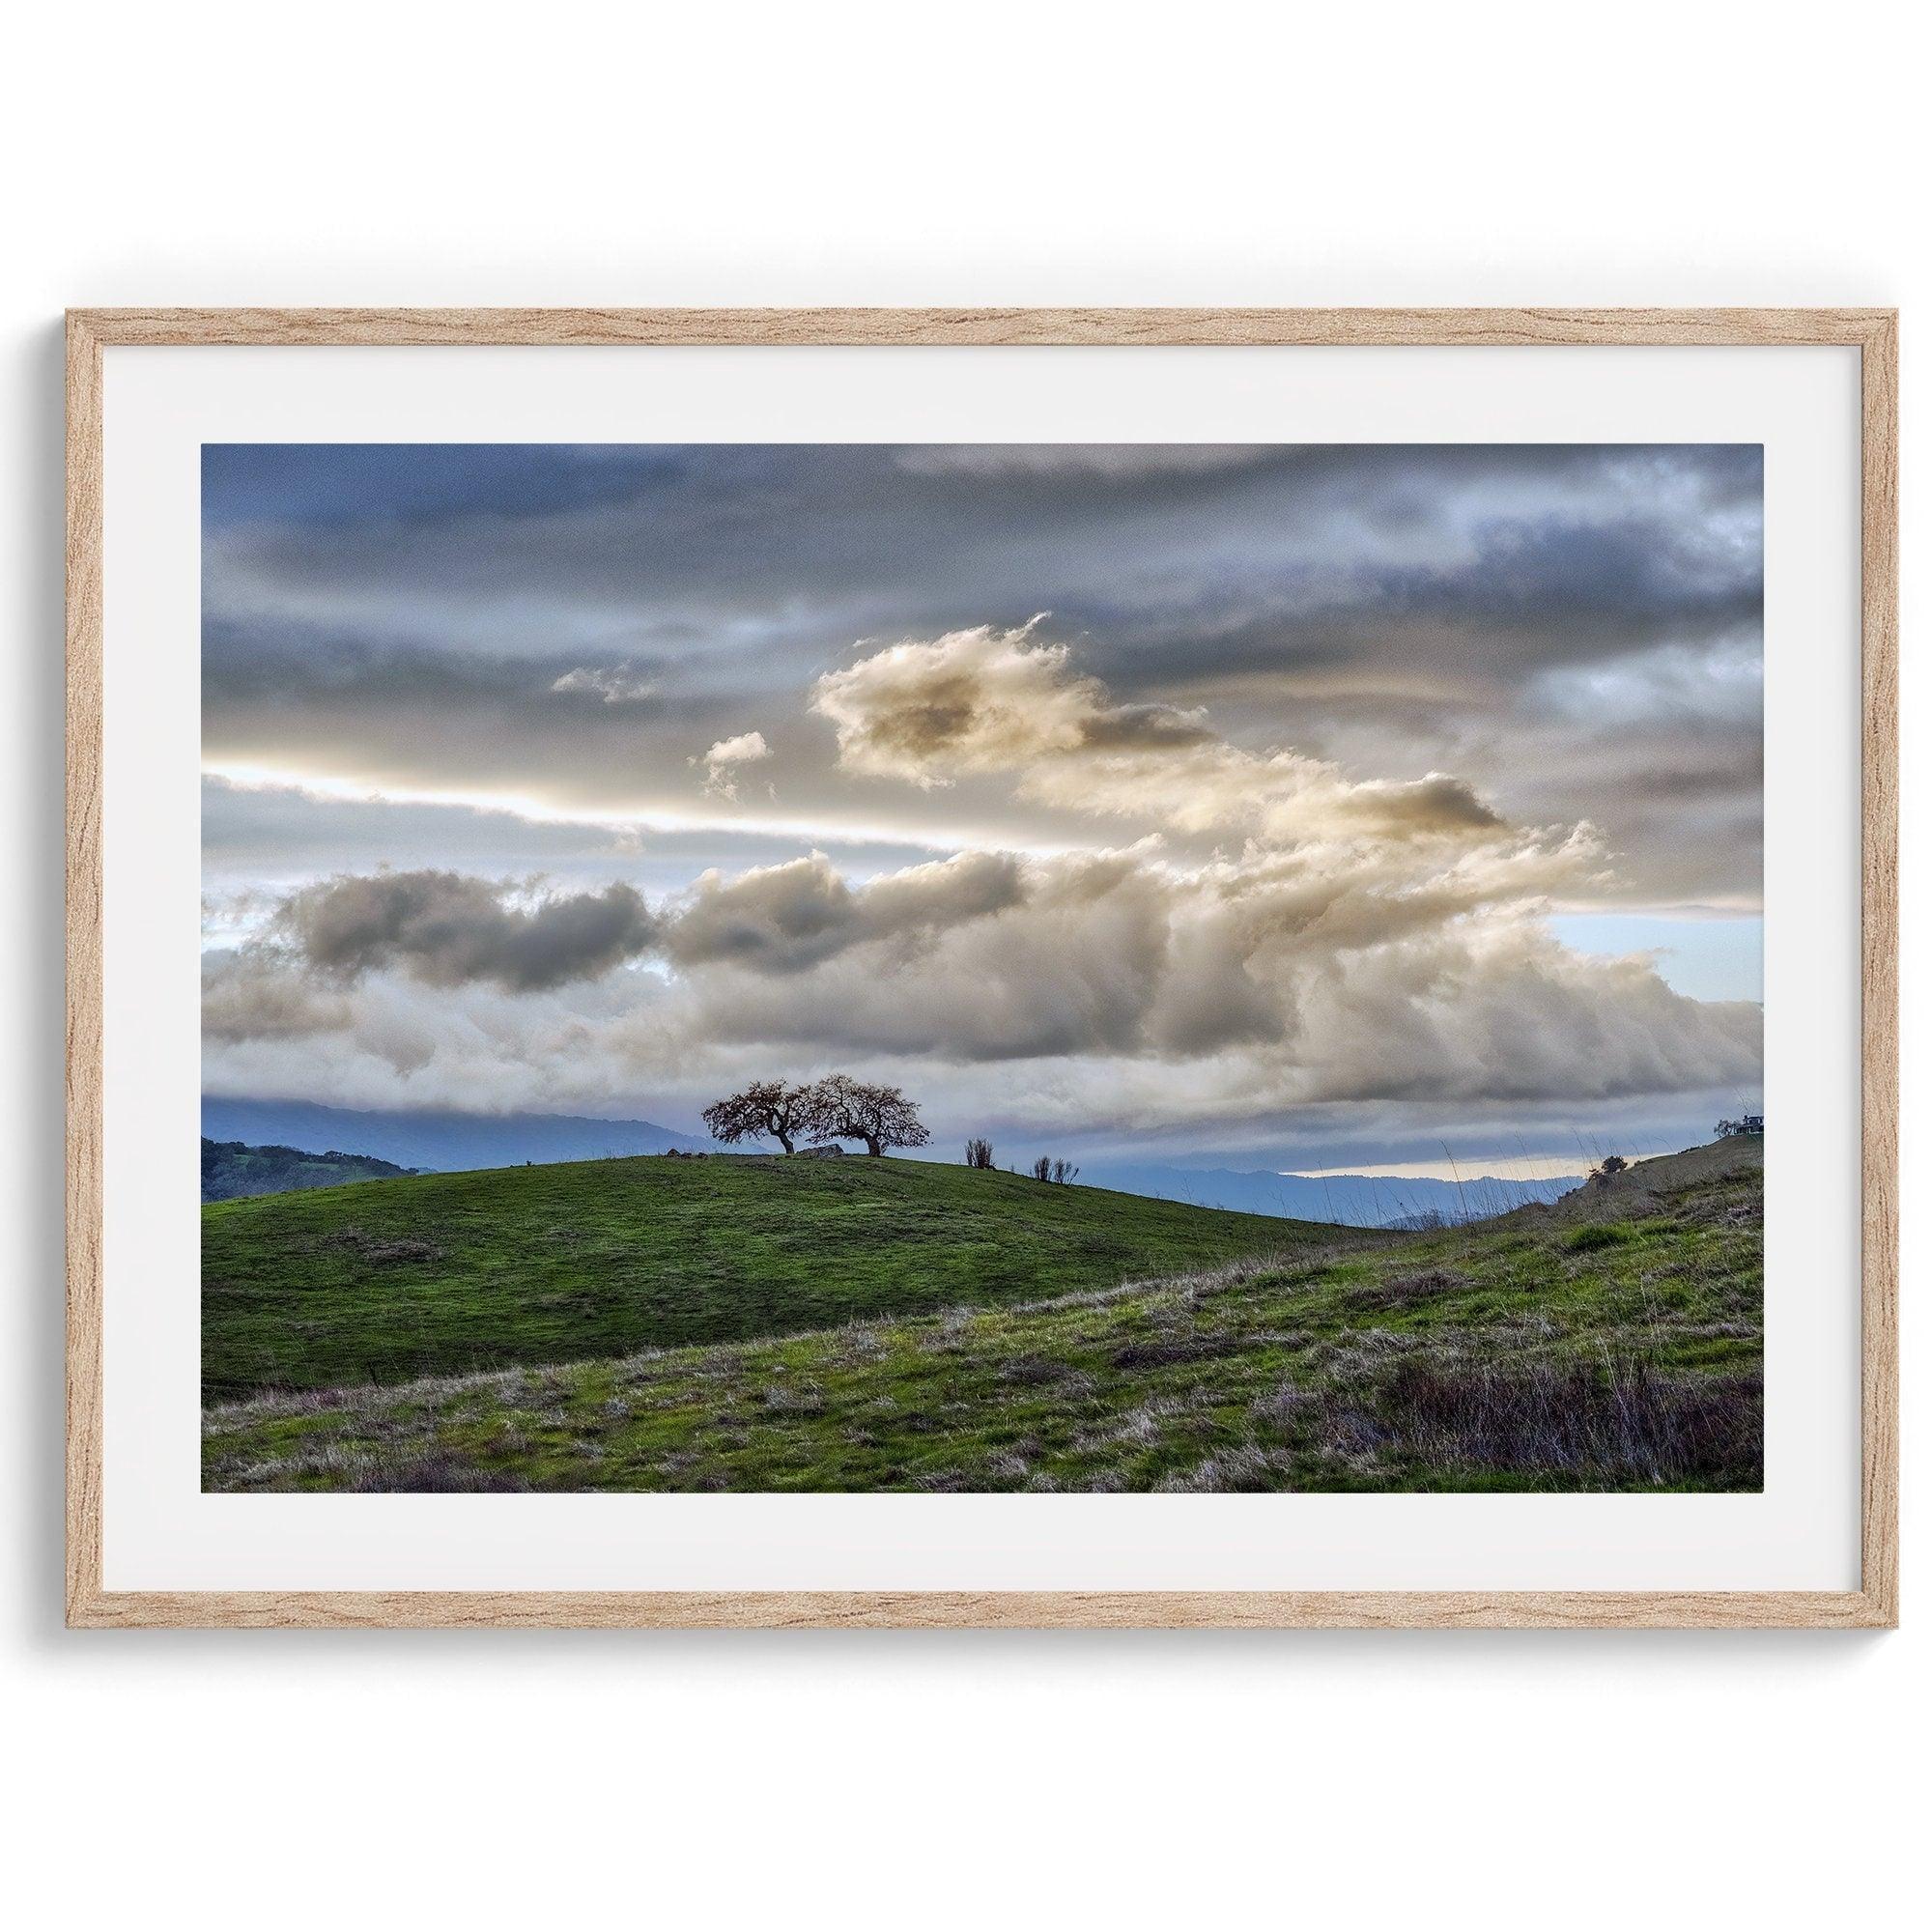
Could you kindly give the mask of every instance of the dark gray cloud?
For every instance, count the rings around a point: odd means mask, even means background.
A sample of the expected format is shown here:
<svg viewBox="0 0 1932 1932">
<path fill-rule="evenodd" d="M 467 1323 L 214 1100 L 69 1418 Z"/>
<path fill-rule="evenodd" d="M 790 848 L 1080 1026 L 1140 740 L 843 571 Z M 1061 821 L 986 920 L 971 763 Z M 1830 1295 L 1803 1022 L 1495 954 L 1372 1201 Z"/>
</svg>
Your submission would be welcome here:
<svg viewBox="0 0 1932 1932">
<path fill-rule="evenodd" d="M 1366 611 L 1529 626 L 1557 611 L 1603 640 L 1656 623 L 1699 626 L 1750 615 L 1756 591 L 1756 449 L 1441 445 L 1247 449 L 1147 467 L 1139 450 L 1072 450 L 1049 467 L 982 452 L 839 446 L 668 450 L 628 498 L 563 505 L 535 488 L 526 515 L 456 504 L 438 513 L 353 515 L 348 501 L 327 517 L 209 526 L 206 599 L 209 620 L 292 622 L 384 645 L 528 655 L 537 637 L 563 655 L 589 641 L 680 659 L 740 645 L 841 649 L 856 637 L 1019 621 L 1040 608 L 1133 644 L 1232 637 L 1242 622 L 1301 624 L 1313 652 L 1326 631 Z"/>
<path fill-rule="evenodd" d="M 544 897 L 526 907 L 506 903 L 501 886 L 448 871 L 422 870 L 328 878 L 295 893 L 278 910 L 276 925 L 308 967 L 345 980 L 391 965 L 432 984 L 451 986 L 483 980 L 512 990 L 539 990 L 598 976 L 644 952 L 657 938 L 657 925 L 636 889 L 620 881 L 598 892 Z"/>
<path fill-rule="evenodd" d="M 665 929 L 665 952 L 670 960 L 685 969 L 727 962 L 766 974 L 790 975 L 804 972 L 856 946 L 884 944 L 895 950 L 894 969 L 904 970 L 908 952 L 948 929 L 1020 905 L 1025 888 L 1020 865 L 1010 854 L 976 853 L 898 871 L 854 889 L 820 852 L 784 865 L 752 870 L 727 883 L 715 870 L 704 875 Z"/>
<path fill-rule="evenodd" d="M 1182 663 L 1162 662 L 1174 645 L 1174 615 L 1150 623 L 1148 611 L 1055 610 L 1070 621 L 1084 621 L 1098 640 L 1094 666 L 1118 690 L 1182 688 L 1199 700 L 1262 674 L 1306 684 L 1346 670 L 1357 682 L 1378 671 L 1414 678 L 1418 672 L 1490 706 L 1505 699 L 1525 681 L 1567 667 L 1592 665 L 1661 645 L 1702 646 L 1756 634 L 1762 622 L 1762 575 L 1754 524 L 1735 542 L 1712 545 L 1697 531 L 1655 515 L 1632 515 L 1611 523 L 1502 522 L 1474 528 L 1465 554 L 1419 565 L 1383 563 L 1204 592 L 1193 607 L 1194 632 Z"/>
</svg>

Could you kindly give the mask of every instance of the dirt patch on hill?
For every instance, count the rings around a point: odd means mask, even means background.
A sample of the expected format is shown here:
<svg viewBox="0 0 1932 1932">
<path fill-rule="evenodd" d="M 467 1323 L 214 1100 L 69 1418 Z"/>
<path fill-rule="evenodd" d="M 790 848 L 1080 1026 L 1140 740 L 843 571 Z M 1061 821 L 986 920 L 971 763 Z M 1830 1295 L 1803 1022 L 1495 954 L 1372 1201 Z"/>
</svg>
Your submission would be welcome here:
<svg viewBox="0 0 1932 1932">
<path fill-rule="evenodd" d="M 377 1264 L 395 1264 L 438 1262 L 445 1259 L 445 1250 L 436 1242 L 418 1238 L 372 1234 L 355 1227 L 348 1227 L 324 1236 L 320 1244 L 327 1247 L 347 1249 L 365 1262 Z"/>
</svg>

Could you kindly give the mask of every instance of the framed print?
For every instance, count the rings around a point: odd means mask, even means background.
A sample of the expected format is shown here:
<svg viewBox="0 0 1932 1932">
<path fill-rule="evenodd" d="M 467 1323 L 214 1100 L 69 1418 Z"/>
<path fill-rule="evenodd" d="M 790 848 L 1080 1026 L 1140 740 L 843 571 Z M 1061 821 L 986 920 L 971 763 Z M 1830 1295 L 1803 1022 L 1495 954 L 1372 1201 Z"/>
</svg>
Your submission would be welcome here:
<svg viewBox="0 0 1932 1932">
<path fill-rule="evenodd" d="M 85 311 L 69 316 L 69 1620 L 75 1625 L 1884 1625 L 1896 1622 L 1895 317 L 1882 310 L 1617 311 Z"/>
</svg>

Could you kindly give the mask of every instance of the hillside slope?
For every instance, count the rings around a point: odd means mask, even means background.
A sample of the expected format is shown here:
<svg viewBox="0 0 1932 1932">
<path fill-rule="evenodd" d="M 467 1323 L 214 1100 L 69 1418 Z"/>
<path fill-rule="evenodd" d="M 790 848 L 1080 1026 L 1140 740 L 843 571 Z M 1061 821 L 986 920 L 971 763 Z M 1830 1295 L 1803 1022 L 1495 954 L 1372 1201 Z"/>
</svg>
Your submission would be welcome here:
<svg viewBox="0 0 1932 1932">
<path fill-rule="evenodd" d="M 1368 1244 L 1312 1245 L 1297 1255 L 1225 1266 L 1172 1280 L 921 1320 L 868 1322 L 782 1339 L 367 1390 L 274 1397 L 208 1413 L 203 1480 L 210 1490 L 872 1491 L 1756 1490 L 1762 1486 L 1762 1172 L 1747 1163 L 1669 1187 L 1655 1213 L 1580 1223 L 1506 1221 Z"/>
<path fill-rule="evenodd" d="M 310 1388 L 611 1355 L 634 1350 L 788 1333 L 864 1319 L 1048 1296 L 1342 1237 L 1336 1230 L 932 1163 L 857 1157 L 836 1160 L 713 1156 L 703 1159 L 644 1158 L 430 1176 L 214 1206 L 204 1209 L 202 1272 L 204 1396 L 213 1401 L 263 1388 Z"/>
<path fill-rule="evenodd" d="M 1612 1175 L 1594 1175 L 1548 1207 L 1528 1206 L 1507 1218 L 1534 1224 L 1546 1218 L 1562 1223 L 1636 1218 L 1659 1211 L 1673 1195 L 1703 1183 L 1755 1175 L 1761 1191 L 1764 1141 L 1762 1134 L 1739 1134 L 1671 1154 L 1654 1156 L 1634 1163 Z"/>
</svg>

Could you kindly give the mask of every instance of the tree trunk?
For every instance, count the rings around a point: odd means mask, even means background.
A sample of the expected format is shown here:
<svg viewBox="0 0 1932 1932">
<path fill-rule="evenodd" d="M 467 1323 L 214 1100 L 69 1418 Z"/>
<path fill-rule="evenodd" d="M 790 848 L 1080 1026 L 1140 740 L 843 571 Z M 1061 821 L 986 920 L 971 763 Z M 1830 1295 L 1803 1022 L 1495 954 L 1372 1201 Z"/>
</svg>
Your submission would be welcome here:
<svg viewBox="0 0 1932 1932">
<path fill-rule="evenodd" d="M 781 1146 L 784 1154 L 789 1155 L 794 1152 L 793 1141 L 787 1133 L 778 1130 L 774 1131 Z"/>
<path fill-rule="evenodd" d="M 876 1157 L 882 1154 L 882 1148 L 879 1138 L 869 1135 L 866 1137 L 868 1154 Z"/>
</svg>

